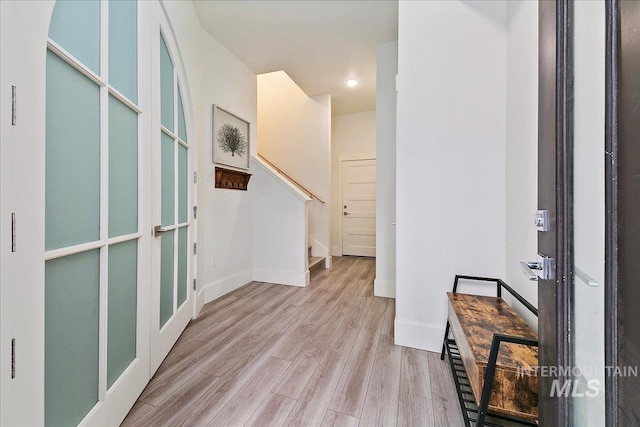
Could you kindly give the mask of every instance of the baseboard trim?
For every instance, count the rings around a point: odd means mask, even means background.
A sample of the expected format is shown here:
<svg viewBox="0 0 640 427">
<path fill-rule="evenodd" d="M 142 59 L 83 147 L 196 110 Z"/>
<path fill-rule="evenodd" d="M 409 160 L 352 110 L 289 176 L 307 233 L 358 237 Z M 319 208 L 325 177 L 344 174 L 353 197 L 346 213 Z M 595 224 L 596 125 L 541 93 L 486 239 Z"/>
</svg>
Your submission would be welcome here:
<svg viewBox="0 0 640 427">
<path fill-rule="evenodd" d="M 205 286 L 201 291 L 204 296 L 204 302 L 205 304 L 218 298 L 252 281 L 253 277 L 253 273 L 252 269 L 246 269 Z"/>
<path fill-rule="evenodd" d="M 374 281 L 374 296 L 380 297 L 391 298 L 395 298 L 395 289 L 396 289 L 394 281 L 383 280 L 376 278 Z"/>
<path fill-rule="evenodd" d="M 442 347 L 445 325 L 436 327 L 436 326 L 396 319 L 394 323 L 394 330 L 395 344 L 427 351 L 440 352 Z"/>
<path fill-rule="evenodd" d="M 327 256 L 325 259 L 325 269 L 329 269 L 332 268 L 332 256 Z"/>
<path fill-rule="evenodd" d="M 280 270 L 260 268 L 255 268 L 253 274 L 253 280 L 263 282 L 301 287 L 305 287 L 309 282 L 309 271 L 301 272 Z"/>
</svg>

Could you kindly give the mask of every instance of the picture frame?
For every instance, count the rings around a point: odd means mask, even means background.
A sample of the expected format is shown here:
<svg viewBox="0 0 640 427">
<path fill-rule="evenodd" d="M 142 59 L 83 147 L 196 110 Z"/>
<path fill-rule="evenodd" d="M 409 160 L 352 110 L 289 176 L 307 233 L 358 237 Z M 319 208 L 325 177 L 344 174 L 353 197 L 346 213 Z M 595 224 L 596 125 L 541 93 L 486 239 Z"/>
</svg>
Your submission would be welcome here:
<svg viewBox="0 0 640 427">
<path fill-rule="evenodd" d="M 212 157 L 213 163 L 229 166 L 245 170 L 249 170 L 250 146 L 250 123 L 243 119 L 213 103 L 212 114 Z"/>
</svg>

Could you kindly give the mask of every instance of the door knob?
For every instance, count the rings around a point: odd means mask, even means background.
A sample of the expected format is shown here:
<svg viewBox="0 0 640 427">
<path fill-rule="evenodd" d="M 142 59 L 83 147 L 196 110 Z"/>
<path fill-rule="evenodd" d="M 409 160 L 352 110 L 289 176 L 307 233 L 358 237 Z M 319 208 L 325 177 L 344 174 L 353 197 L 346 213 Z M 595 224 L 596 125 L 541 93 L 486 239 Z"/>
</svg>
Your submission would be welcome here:
<svg viewBox="0 0 640 427">
<path fill-rule="evenodd" d="M 153 230 L 153 236 L 156 237 L 160 236 L 161 234 L 166 232 L 170 230 L 168 230 L 161 227 L 163 226 L 159 225 L 156 225 Z"/>
<path fill-rule="evenodd" d="M 350 214 L 347 212 L 343 212 L 344 217 L 345 216 L 348 216 Z"/>
</svg>

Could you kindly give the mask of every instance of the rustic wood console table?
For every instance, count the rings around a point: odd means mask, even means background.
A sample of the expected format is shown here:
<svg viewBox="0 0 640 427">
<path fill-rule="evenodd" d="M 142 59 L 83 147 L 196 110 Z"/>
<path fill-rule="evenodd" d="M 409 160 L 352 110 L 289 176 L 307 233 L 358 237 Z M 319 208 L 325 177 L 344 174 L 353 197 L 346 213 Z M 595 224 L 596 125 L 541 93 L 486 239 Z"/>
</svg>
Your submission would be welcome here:
<svg viewBox="0 0 640 427">
<path fill-rule="evenodd" d="M 538 379 L 533 373 L 537 365 L 537 335 L 532 329 L 501 297 L 503 288 L 537 317 L 537 309 L 500 279 L 469 276 L 455 276 L 453 292 L 448 293 L 449 311 L 441 358 L 448 354 L 461 408 L 466 425 L 473 423 L 478 427 L 487 426 L 499 426 L 500 419 L 527 425 L 536 426 L 537 413 Z M 457 293 L 459 279 L 496 283 L 496 297 Z"/>
</svg>

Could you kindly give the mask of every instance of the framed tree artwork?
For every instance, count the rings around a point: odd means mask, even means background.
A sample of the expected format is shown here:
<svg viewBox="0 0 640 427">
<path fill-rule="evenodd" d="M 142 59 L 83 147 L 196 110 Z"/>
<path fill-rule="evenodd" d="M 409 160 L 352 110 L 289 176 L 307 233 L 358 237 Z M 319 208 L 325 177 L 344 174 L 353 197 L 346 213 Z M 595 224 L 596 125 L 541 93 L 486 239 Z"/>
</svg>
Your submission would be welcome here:
<svg viewBox="0 0 640 427">
<path fill-rule="evenodd" d="M 213 125 L 212 129 L 213 161 L 215 163 L 242 169 L 249 169 L 250 145 L 250 124 L 246 121 L 214 104 L 212 114 L 212 121 Z"/>
</svg>

